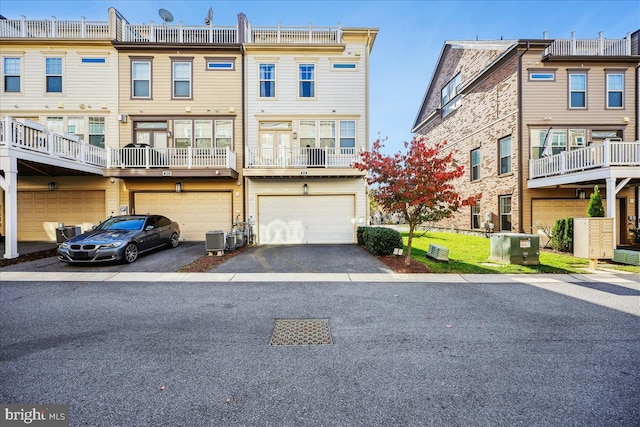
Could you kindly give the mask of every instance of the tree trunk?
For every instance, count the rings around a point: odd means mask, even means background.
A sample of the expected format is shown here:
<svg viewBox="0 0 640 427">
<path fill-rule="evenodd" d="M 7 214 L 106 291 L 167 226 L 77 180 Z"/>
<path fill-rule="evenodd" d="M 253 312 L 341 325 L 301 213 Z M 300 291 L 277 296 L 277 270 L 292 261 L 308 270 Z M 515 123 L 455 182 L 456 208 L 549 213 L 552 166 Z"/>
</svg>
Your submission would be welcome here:
<svg viewBox="0 0 640 427">
<path fill-rule="evenodd" d="M 405 258 L 405 265 L 410 265 L 411 259 L 411 254 L 412 242 L 415 225 L 413 222 L 409 222 L 409 231 L 408 235 L 407 252 Z"/>
</svg>

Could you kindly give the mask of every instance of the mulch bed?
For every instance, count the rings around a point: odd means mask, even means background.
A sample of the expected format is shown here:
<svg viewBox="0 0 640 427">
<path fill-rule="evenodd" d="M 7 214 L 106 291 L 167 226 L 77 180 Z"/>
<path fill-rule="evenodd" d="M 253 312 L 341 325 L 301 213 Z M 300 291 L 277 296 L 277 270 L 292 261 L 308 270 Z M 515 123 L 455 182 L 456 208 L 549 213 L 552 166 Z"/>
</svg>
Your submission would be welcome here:
<svg viewBox="0 0 640 427">
<path fill-rule="evenodd" d="M 187 265 L 179 269 L 178 272 L 208 272 L 229 259 L 234 257 L 247 250 L 248 246 L 245 245 L 233 251 L 226 251 L 222 256 L 212 255 L 206 255 Z"/>
<path fill-rule="evenodd" d="M 414 259 L 411 259 L 411 263 L 408 265 L 405 264 L 405 256 L 387 255 L 385 256 L 376 256 L 379 260 L 396 273 L 431 273 L 430 268 L 426 265 Z"/>
</svg>

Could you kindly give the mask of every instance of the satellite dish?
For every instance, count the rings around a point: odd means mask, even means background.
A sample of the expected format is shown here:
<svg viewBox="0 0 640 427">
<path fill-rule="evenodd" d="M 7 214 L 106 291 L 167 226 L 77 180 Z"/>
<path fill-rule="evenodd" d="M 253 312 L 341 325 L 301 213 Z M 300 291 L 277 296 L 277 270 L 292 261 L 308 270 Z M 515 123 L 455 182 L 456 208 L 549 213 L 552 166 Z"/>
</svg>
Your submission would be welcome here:
<svg viewBox="0 0 640 427">
<path fill-rule="evenodd" d="M 173 15 L 167 10 L 163 8 L 160 8 L 158 12 L 160 16 L 165 23 L 170 22 L 172 22 L 174 19 Z"/>
<path fill-rule="evenodd" d="M 212 23 L 213 17 L 213 9 L 210 7 L 208 11 L 208 13 L 205 19 L 205 25 L 209 25 Z"/>
</svg>

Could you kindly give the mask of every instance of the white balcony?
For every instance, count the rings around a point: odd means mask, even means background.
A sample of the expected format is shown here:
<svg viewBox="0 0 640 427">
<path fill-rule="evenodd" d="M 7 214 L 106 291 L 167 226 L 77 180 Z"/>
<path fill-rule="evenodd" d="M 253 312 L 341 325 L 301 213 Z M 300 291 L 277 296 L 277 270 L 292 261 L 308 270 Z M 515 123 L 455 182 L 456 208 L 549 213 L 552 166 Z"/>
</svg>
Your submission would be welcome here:
<svg viewBox="0 0 640 427">
<path fill-rule="evenodd" d="M 236 179 L 239 175 L 236 169 L 236 154 L 228 148 L 156 148 L 145 145 L 130 144 L 124 147 L 107 149 L 106 166 L 102 173 L 106 176 L 123 178 L 142 177 L 212 177 Z"/>
<path fill-rule="evenodd" d="M 274 27 L 260 26 L 252 26 L 250 29 L 250 35 L 247 42 L 257 44 L 337 44 L 341 43 L 341 29 L 338 27 L 313 27 L 310 25 L 306 27 L 283 27 L 278 25 Z"/>
<path fill-rule="evenodd" d="M 640 178 L 640 141 L 630 142 L 610 141 L 606 140 L 602 143 L 574 150 L 562 152 L 552 156 L 529 160 L 529 180 L 528 187 L 532 188 L 573 183 L 598 179 L 605 179 L 609 177 L 622 178 Z"/>
<path fill-rule="evenodd" d="M 328 147 L 324 148 L 256 148 L 250 147 L 246 149 L 246 162 L 247 168 L 285 169 L 289 168 L 293 169 L 310 168 L 352 168 L 354 163 L 360 160 L 360 151 L 355 148 Z"/>
<path fill-rule="evenodd" d="M 238 43 L 237 33 L 237 28 L 233 26 L 199 26 L 156 24 L 129 24 L 123 22 L 122 38 L 122 42 L 149 43 L 186 44 L 231 44 Z"/>
<path fill-rule="evenodd" d="M 25 120 L 19 121 L 7 116 L 0 123 L 0 145 L 2 156 L 13 157 L 26 160 L 94 173 L 101 174 L 101 168 L 106 165 L 106 149 L 91 145 L 79 139 L 76 135 L 68 134 L 59 134 L 46 129 L 42 124 Z"/>
<path fill-rule="evenodd" d="M 49 20 L 28 20 L 23 15 L 22 19 L 16 20 L 0 20 L 0 38 L 35 38 L 58 39 L 94 39 L 110 40 L 110 30 L 108 21 L 91 21 L 84 19 L 77 21 L 57 20 L 53 18 Z"/>
</svg>

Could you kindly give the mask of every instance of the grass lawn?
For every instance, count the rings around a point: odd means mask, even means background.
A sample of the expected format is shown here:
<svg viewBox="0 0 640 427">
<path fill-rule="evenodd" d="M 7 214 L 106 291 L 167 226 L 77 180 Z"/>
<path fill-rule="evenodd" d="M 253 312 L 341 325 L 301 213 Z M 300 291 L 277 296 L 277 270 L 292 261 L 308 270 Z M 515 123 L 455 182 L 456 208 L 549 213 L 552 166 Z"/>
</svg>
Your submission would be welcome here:
<svg viewBox="0 0 640 427">
<path fill-rule="evenodd" d="M 540 265 L 532 265 L 500 264 L 489 260 L 490 252 L 490 239 L 476 236 L 442 232 L 419 232 L 414 234 L 412 249 L 412 258 L 427 265 L 435 273 L 585 273 L 588 266 L 588 260 L 544 250 L 541 251 L 539 257 Z M 433 261 L 425 256 L 430 243 L 449 248 L 449 262 L 439 262 Z M 640 273 L 640 267 L 634 266 L 626 266 L 600 263 L 602 267 L 623 271 Z M 406 252 L 406 246 L 408 233 L 404 232 L 403 236 Z"/>
</svg>

